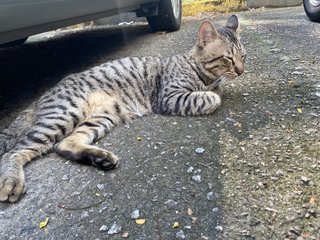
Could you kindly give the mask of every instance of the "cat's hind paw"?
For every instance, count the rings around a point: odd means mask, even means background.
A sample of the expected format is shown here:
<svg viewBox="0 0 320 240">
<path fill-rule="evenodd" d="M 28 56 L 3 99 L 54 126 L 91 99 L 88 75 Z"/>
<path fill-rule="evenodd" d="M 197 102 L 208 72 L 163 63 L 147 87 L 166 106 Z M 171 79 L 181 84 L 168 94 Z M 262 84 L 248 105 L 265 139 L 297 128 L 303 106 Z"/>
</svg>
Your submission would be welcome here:
<svg viewBox="0 0 320 240">
<path fill-rule="evenodd" d="M 90 154 L 88 154 L 88 157 L 91 161 L 93 165 L 103 170 L 109 170 L 117 167 L 119 162 L 119 161 L 118 157 L 113 154 L 112 152 L 104 150 L 100 150 L 100 149 L 94 152 L 90 152 Z"/>
</svg>

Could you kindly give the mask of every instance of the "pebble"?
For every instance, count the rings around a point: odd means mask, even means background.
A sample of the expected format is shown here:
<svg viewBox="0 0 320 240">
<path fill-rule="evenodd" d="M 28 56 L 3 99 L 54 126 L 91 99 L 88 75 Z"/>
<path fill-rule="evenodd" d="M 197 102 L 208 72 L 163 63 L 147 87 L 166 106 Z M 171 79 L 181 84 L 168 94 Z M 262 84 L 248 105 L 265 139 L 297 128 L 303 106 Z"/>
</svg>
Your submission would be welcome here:
<svg viewBox="0 0 320 240">
<path fill-rule="evenodd" d="M 99 230 L 101 232 L 105 232 L 109 229 L 108 228 L 106 225 L 102 225 Z"/>
<path fill-rule="evenodd" d="M 221 226 L 216 226 L 215 229 L 221 232 L 223 231 L 223 227 Z"/>
<path fill-rule="evenodd" d="M 278 177 L 284 176 L 284 172 L 281 170 L 277 170 L 279 171 L 276 171 L 275 175 Z"/>
<path fill-rule="evenodd" d="M 128 232 L 124 232 L 122 235 L 123 238 L 128 238 L 130 234 Z"/>
<path fill-rule="evenodd" d="M 66 175 L 65 174 L 62 178 L 63 181 L 68 181 L 69 179 L 70 178 Z"/>
<path fill-rule="evenodd" d="M 80 219 L 85 219 L 85 218 L 89 217 L 89 215 L 88 211 L 85 211 L 81 213 Z"/>
<path fill-rule="evenodd" d="M 97 184 L 97 188 L 100 190 L 103 190 L 105 187 L 105 185 L 103 184 Z"/>
<path fill-rule="evenodd" d="M 212 209 L 213 214 L 214 213 L 216 213 L 220 210 L 216 207 Z"/>
<path fill-rule="evenodd" d="M 177 202 L 171 199 L 170 199 L 166 201 L 165 204 L 166 205 L 170 207 L 172 207 L 178 204 L 177 203 Z"/>
<path fill-rule="evenodd" d="M 201 154 L 205 152 L 205 149 L 200 147 L 198 148 L 196 148 L 195 151 L 197 154 Z"/>
<path fill-rule="evenodd" d="M 264 139 L 262 140 L 266 141 L 270 140 L 270 137 L 266 136 L 262 138 Z"/>
<path fill-rule="evenodd" d="M 208 194 L 207 192 L 207 200 L 209 201 L 213 201 L 215 196 L 214 197 L 214 193 L 213 192 L 209 192 Z"/>
<path fill-rule="evenodd" d="M 194 169 L 195 168 L 191 166 L 187 169 L 187 173 L 192 173 Z"/>
<path fill-rule="evenodd" d="M 194 175 L 196 176 L 192 176 L 192 180 L 199 183 L 203 180 L 201 180 L 201 175 Z"/>
<path fill-rule="evenodd" d="M 121 230 L 121 226 L 120 226 L 115 223 L 114 223 L 111 228 L 108 232 L 109 235 L 111 235 L 119 233 Z"/>
<path fill-rule="evenodd" d="M 305 176 L 301 176 L 301 181 L 306 184 L 307 184 L 311 181 L 310 180 L 309 178 Z"/>
<path fill-rule="evenodd" d="M 140 213 L 139 209 L 134 210 L 131 214 L 131 218 L 134 219 L 134 220 L 139 218 L 140 217 Z"/>
<path fill-rule="evenodd" d="M 185 239 L 186 238 L 184 234 L 183 230 L 181 230 L 176 233 L 176 238 L 181 239 Z"/>
</svg>

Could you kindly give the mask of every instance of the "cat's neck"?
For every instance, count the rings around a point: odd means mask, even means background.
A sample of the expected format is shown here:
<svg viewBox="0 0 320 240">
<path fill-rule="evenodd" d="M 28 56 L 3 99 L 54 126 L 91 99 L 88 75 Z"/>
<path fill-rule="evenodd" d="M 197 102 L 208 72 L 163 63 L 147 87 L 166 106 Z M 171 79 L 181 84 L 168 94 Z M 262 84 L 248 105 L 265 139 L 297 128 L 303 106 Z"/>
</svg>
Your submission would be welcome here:
<svg viewBox="0 0 320 240">
<path fill-rule="evenodd" d="M 192 67 L 192 70 L 195 71 L 201 81 L 207 86 L 209 86 L 219 78 L 211 74 L 207 74 L 201 67 L 201 64 L 199 64 L 196 58 L 197 54 L 197 52 L 196 47 L 192 47 L 187 53 L 181 55 L 184 55 L 188 62 Z"/>
</svg>

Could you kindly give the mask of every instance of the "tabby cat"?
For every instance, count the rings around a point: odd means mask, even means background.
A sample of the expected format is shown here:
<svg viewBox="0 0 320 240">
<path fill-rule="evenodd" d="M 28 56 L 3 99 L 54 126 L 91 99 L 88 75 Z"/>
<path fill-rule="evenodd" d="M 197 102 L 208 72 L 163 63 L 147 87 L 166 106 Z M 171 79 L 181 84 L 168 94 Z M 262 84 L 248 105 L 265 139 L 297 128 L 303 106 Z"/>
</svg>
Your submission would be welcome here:
<svg viewBox="0 0 320 240">
<path fill-rule="evenodd" d="M 233 14 L 228 20 L 225 27 L 217 29 L 208 21 L 204 21 L 199 28 L 197 43 L 189 52 L 164 59 L 156 57 L 128 57 L 103 64 L 84 72 L 68 76 L 46 93 L 35 103 L 18 117 L 0 136 L 0 152 L 2 156 L 0 164 L 0 201 L 16 202 L 25 191 L 25 184 L 23 166 L 33 159 L 53 149 L 56 153 L 64 158 L 94 165 L 104 170 L 112 169 L 118 165 L 118 158 L 112 152 L 90 145 L 96 140 L 103 137 L 113 126 L 130 122 L 134 118 L 153 113 L 172 115 L 201 115 L 213 113 L 219 106 L 221 102 L 219 87 L 220 83 L 227 78 L 234 78 L 244 73 L 244 62 L 246 53 L 238 34 L 238 18 Z"/>
</svg>

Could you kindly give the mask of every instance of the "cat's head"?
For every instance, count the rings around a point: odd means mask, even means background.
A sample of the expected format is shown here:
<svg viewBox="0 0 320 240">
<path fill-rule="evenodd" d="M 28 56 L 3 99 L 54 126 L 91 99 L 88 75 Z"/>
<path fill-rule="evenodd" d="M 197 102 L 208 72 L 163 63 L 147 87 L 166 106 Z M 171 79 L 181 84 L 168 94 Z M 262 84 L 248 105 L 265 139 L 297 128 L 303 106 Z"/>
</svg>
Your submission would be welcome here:
<svg viewBox="0 0 320 240">
<path fill-rule="evenodd" d="M 210 79 L 215 80 L 223 76 L 230 78 L 234 78 L 241 75 L 244 71 L 244 63 L 246 55 L 246 51 L 240 41 L 239 30 L 239 23 L 238 18 L 233 14 L 228 20 L 224 28 L 216 29 L 210 21 L 204 21 L 201 25 L 199 29 L 197 42 L 195 46 L 195 57 L 203 75 Z"/>
</svg>

